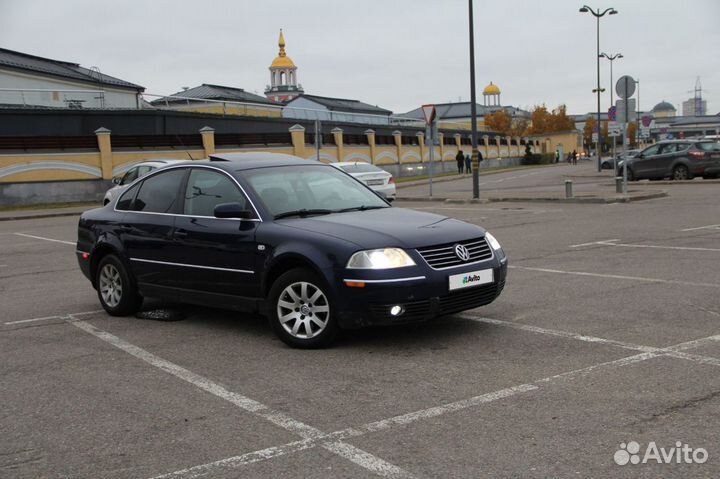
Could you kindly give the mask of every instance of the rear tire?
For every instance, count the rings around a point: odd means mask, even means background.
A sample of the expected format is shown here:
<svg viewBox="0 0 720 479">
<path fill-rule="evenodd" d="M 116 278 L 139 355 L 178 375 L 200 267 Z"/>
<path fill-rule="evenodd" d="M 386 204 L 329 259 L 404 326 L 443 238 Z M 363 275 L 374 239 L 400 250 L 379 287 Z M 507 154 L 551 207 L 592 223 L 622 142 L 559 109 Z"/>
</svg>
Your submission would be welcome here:
<svg viewBox="0 0 720 479">
<path fill-rule="evenodd" d="M 330 289 L 326 282 L 311 270 L 305 269 L 293 269 L 282 275 L 274 282 L 269 294 L 269 318 L 272 328 L 281 340 L 292 347 L 307 349 L 324 347 L 331 343 L 337 334 L 338 329 L 333 300 L 330 294 Z"/>
<path fill-rule="evenodd" d="M 633 172 L 631 168 L 627 168 L 627 180 L 630 181 L 635 181 L 635 178 Z"/>
<path fill-rule="evenodd" d="M 101 259 L 97 269 L 96 278 L 96 283 L 99 300 L 103 308 L 109 314 L 113 316 L 125 316 L 133 314 L 138 311 L 142 303 L 142 297 L 138 294 L 136 285 L 121 260 L 115 254 L 109 254 Z"/>
<path fill-rule="evenodd" d="M 683 165 L 678 165 L 673 168 L 672 173 L 672 179 L 676 181 L 681 181 L 690 179 L 689 176 L 689 171 L 687 167 Z"/>
</svg>

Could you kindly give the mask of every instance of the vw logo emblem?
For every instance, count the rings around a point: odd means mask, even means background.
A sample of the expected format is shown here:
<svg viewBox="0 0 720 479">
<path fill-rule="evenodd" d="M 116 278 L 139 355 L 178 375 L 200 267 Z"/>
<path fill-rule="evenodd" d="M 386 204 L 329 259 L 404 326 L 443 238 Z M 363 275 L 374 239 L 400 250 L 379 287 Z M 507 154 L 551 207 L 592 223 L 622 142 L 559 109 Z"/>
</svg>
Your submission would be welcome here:
<svg viewBox="0 0 720 479">
<path fill-rule="evenodd" d="M 455 253 L 460 260 L 464 261 L 468 261 L 470 257 L 470 254 L 465 246 L 459 244 L 455 246 Z"/>
</svg>

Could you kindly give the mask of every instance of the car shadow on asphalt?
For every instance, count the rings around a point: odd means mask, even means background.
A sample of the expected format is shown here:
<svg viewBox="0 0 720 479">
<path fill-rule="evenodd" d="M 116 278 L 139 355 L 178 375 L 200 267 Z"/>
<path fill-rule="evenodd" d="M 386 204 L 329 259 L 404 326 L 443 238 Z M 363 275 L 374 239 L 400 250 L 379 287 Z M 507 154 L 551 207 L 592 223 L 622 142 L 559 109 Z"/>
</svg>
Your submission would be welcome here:
<svg viewBox="0 0 720 479">
<path fill-rule="evenodd" d="M 486 335 L 491 327 L 486 324 L 463 319 L 458 316 L 450 315 L 418 323 L 366 327 L 358 329 L 342 330 L 330 348 L 351 349 L 370 347 L 381 349 L 394 349 L 405 347 L 413 347 L 435 349 L 445 349 L 454 342 L 472 335 Z M 147 299 L 135 317 L 139 319 L 171 322 L 182 321 L 213 330 L 223 330 L 229 334 L 255 337 L 271 340 L 272 344 L 281 347 L 286 347 L 273 333 L 266 317 L 258 314 L 252 314 L 223 309 L 151 299 Z"/>
</svg>

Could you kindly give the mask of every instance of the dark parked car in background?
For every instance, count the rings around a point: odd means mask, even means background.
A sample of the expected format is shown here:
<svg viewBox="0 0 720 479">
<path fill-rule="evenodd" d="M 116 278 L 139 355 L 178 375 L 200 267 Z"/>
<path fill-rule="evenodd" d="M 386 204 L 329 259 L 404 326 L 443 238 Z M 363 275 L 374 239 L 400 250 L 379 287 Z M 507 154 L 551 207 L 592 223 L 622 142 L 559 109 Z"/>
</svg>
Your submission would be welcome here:
<svg viewBox="0 0 720 479">
<path fill-rule="evenodd" d="M 83 213 L 78 226 L 77 256 L 81 270 L 97 291 L 101 306 L 111 315 L 131 315 L 139 309 L 144 296 L 264 313 L 281 340 L 295 347 L 316 347 L 330 343 L 339 328 L 420 321 L 485 305 L 497 298 L 506 282 L 507 258 L 498 241 L 481 227 L 444 216 L 393 207 L 369 187 L 336 167 L 287 155 L 262 153 L 214 155 L 210 161 L 185 162 L 159 169 L 132 183 L 113 204 Z"/>
<path fill-rule="evenodd" d="M 670 178 L 676 180 L 686 180 L 694 177 L 715 178 L 720 174 L 720 143 L 704 140 L 671 140 L 659 142 L 646 148 L 633 157 L 622 161 L 618 166 L 618 173 L 623 174 L 623 165 L 627 162 L 627 175 L 629 180 Z"/>
<path fill-rule="evenodd" d="M 615 159 L 611 158 L 606 158 L 602 159 L 601 164 L 601 169 L 612 169 L 624 159 L 626 158 L 633 157 L 638 154 L 642 150 L 638 149 L 632 149 L 616 155 Z"/>
</svg>

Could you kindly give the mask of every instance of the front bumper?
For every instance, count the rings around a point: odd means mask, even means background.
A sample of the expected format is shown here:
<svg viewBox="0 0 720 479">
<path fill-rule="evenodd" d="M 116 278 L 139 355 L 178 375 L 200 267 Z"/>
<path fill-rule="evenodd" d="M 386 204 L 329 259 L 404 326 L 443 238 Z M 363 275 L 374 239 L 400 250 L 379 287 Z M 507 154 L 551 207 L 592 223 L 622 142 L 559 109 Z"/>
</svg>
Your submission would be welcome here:
<svg viewBox="0 0 720 479">
<path fill-rule="evenodd" d="M 489 304 L 499 296 L 504 288 L 507 271 L 507 261 L 504 257 L 501 261 L 495 260 L 488 264 L 442 271 L 429 269 L 422 274 L 423 278 L 404 282 L 386 283 L 366 283 L 365 288 L 349 288 L 344 284 L 340 284 L 336 305 L 340 327 L 353 328 L 371 325 L 383 325 L 408 323 L 425 321 L 436 317 L 459 312 Z M 493 282 L 451 291 L 449 287 L 448 276 L 479 269 L 493 269 Z M 403 314 L 395 316 L 390 313 L 392 306 L 402 306 Z"/>
</svg>

